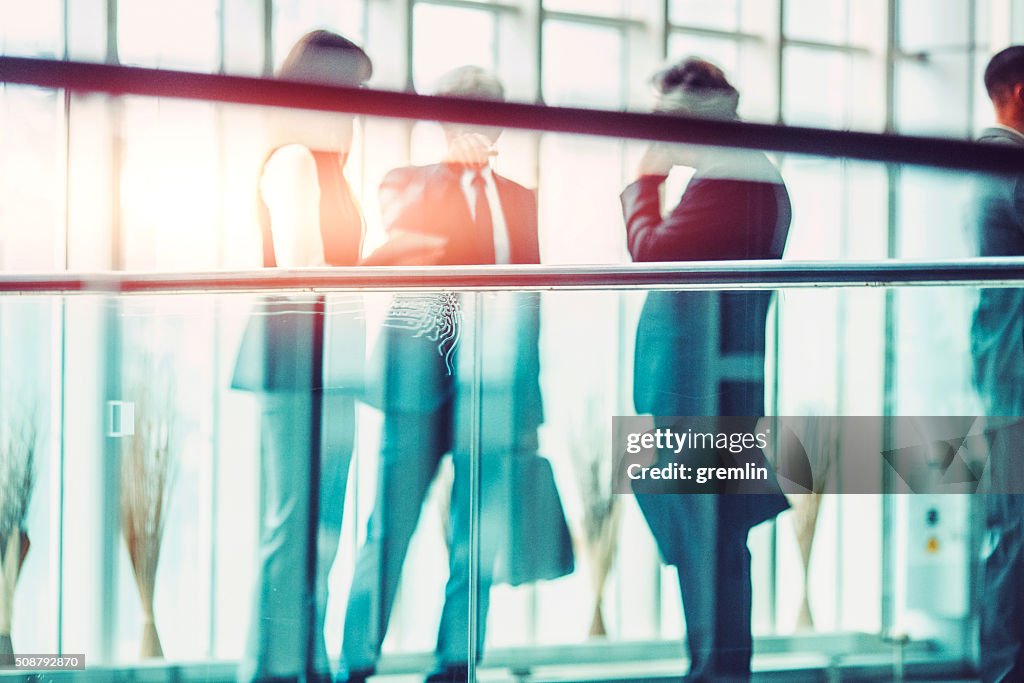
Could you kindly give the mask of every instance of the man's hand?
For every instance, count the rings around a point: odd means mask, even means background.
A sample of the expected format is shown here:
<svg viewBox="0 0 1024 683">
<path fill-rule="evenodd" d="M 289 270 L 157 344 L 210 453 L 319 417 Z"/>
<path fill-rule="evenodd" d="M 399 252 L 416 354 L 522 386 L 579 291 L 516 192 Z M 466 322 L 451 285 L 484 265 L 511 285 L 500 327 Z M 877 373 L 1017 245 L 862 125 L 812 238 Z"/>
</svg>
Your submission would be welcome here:
<svg viewBox="0 0 1024 683">
<path fill-rule="evenodd" d="M 638 165 L 638 176 L 667 176 L 672 168 L 676 164 L 673 151 L 669 146 L 661 143 L 651 143 L 647 148 Z"/>
<path fill-rule="evenodd" d="M 490 139 L 480 133 L 463 133 L 451 139 L 447 156 L 445 160 L 449 163 L 464 165 L 470 167 L 482 167 L 488 165 L 491 158 L 497 154 Z"/>
</svg>

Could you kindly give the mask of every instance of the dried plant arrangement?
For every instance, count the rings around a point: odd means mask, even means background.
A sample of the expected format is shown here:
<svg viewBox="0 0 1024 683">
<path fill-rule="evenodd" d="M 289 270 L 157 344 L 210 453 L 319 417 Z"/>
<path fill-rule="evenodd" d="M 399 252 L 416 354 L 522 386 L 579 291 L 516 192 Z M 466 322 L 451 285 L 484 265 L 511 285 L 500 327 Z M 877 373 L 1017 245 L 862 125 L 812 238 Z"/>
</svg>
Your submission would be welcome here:
<svg viewBox="0 0 1024 683">
<path fill-rule="evenodd" d="M 788 489 L 786 496 L 791 506 L 790 518 L 797 542 L 803 573 L 799 611 L 796 624 L 797 630 L 812 630 L 815 626 L 809 598 L 809 569 L 823 493 L 829 485 L 838 456 L 840 447 L 839 420 L 834 417 L 823 416 L 810 413 L 798 418 L 764 418 L 768 420 L 782 419 L 786 429 L 799 440 L 800 448 L 787 447 L 782 450 L 785 456 L 782 462 L 772 446 L 767 453 L 781 477 L 787 479 Z"/>
<path fill-rule="evenodd" d="M 174 421 L 173 392 L 167 383 L 139 383 L 130 395 L 134 398 L 134 435 L 123 439 L 121 453 L 121 526 L 140 597 L 144 620 L 140 655 L 144 658 L 162 658 L 163 653 L 154 617 L 154 598 L 157 571 L 175 470 L 175 457 L 172 449 Z"/>
<path fill-rule="evenodd" d="M 602 637 L 608 635 L 602 609 L 604 588 L 614 563 L 617 549 L 620 514 L 619 497 L 612 493 L 612 460 L 606 456 L 611 439 L 608 430 L 609 420 L 600 408 L 600 402 L 596 396 L 589 396 L 582 404 L 581 412 L 572 429 L 571 449 L 573 466 L 584 507 L 582 530 L 574 533 L 577 550 L 582 549 L 588 565 L 594 598 L 594 606 L 589 636 Z"/>
<path fill-rule="evenodd" d="M 6 411 L 0 421 L 0 655 L 13 655 L 12 631 L 14 595 L 19 575 L 30 546 L 26 525 L 26 519 L 34 484 L 34 463 L 36 443 L 36 425 L 33 412 Z"/>
<path fill-rule="evenodd" d="M 809 575 L 810 561 L 823 492 L 837 458 L 839 448 L 838 419 L 811 415 L 806 418 L 802 438 L 814 475 L 814 484 L 811 492 L 788 494 L 788 498 L 793 509 L 791 518 L 797 540 L 804 572 L 803 577 L 801 605 L 797 621 L 797 629 L 811 630 L 815 627 L 809 599 Z"/>
</svg>

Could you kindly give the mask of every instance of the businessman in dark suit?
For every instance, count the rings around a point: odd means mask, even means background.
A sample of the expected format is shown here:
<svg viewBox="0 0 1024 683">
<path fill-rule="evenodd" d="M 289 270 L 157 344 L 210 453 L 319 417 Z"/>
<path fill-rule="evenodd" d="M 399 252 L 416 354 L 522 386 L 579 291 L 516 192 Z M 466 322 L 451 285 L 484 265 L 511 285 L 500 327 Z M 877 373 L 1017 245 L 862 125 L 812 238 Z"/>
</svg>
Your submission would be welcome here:
<svg viewBox="0 0 1024 683">
<path fill-rule="evenodd" d="M 482 421 L 480 435 L 480 533 L 477 608 L 477 648 L 482 648 L 490 585 L 495 578 L 495 563 L 508 530 L 508 511 L 513 505 L 507 485 L 515 457 L 536 457 L 538 427 L 542 420 L 538 352 L 539 312 L 534 295 L 482 294 L 476 299 L 487 303 L 471 315 L 484 316 L 481 360 L 459 351 L 458 341 L 469 333 L 461 329 L 463 298 L 450 294 L 399 297 L 392 309 L 393 321 L 382 330 L 380 387 L 371 401 L 382 408 L 384 420 L 378 495 L 365 543 L 357 562 L 346 618 L 343 652 L 350 681 L 361 681 L 373 671 L 386 630 L 408 544 L 417 524 L 424 498 L 443 455 L 452 452 L 454 470 L 449 529 L 450 568 L 436 649 L 436 667 L 427 682 L 467 680 L 470 554 L 470 432 L 473 373 L 468 363 L 480 362 Z M 384 178 L 380 192 L 384 222 L 391 238 L 412 234 L 437 241 L 437 265 L 538 264 L 537 206 L 534 192 L 494 172 L 489 166 L 499 131 L 445 124 L 450 154 L 443 164 L 395 169 Z M 439 94 L 494 100 L 503 99 L 503 88 L 495 77 L 476 67 L 463 67 L 442 78 Z"/>
<path fill-rule="evenodd" d="M 984 594 L 980 609 L 980 653 L 981 679 L 987 683 L 1024 680 L 1024 494 L 1024 479 L 1021 472 L 1019 439 L 997 438 L 990 444 L 991 493 L 985 496 L 986 520 L 992 546 L 985 559 L 982 583 Z M 981 397 L 990 428 L 1007 427 L 1018 422 L 1024 410 L 1024 289 L 998 287 L 981 289 L 972 324 L 971 337 L 975 384 Z M 979 179 L 973 220 L 981 256 L 1024 256 L 1024 176 Z M 996 114 L 996 125 L 983 131 L 979 141 L 1024 148 L 1024 46 L 1012 46 L 993 56 L 985 70 L 984 81 Z M 1008 429 L 1002 435 L 1015 433 Z"/>
<path fill-rule="evenodd" d="M 634 261 L 677 261 L 781 258 L 791 218 L 788 194 L 779 173 L 762 153 L 673 147 L 655 144 L 643 155 L 638 178 L 621 195 L 629 249 Z M 764 375 L 765 323 L 772 292 L 687 292 L 653 291 L 648 294 L 638 326 L 635 354 L 634 397 L 636 412 L 653 414 L 657 427 L 671 427 L 671 416 L 739 416 L 750 421 L 749 432 L 764 411 Z M 637 492 L 637 499 L 666 562 L 677 568 L 685 615 L 690 656 L 689 681 L 748 680 L 752 647 L 750 555 L 746 545 L 749 529 L 781 512 L 787 505 L 781 493 L 739 495 Z M 736 118 L 738 94 L 718 68 L 702 60 L 688 59 L 654 76 L 659 111 L 722 119 Z M 658 193 L 671 168 L 679 164 L 696 169 L 677 206 L 663 216 Z"/>
</svg>

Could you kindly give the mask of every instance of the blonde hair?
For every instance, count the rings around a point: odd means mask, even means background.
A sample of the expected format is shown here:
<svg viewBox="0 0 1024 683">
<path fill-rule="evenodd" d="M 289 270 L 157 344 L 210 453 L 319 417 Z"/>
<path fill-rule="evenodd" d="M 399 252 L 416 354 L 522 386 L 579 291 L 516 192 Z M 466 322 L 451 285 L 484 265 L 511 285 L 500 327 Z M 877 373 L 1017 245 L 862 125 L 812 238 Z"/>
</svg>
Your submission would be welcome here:
<svg viewBox="0 0 1024 683">
<path fill-rule="evenodd" d="M 729 82 L 720 68 L 704 59 L 688 57 L 656 73 L 651 80 L 651 84 L 657 96 L 657 111 L 676 112 L 711 118 L 736 118 L 739 94 L 735 87 Z"/>
<path fill-rule="evenodd" d="M 478 66 L 469 65 L 456 68 L 442 75 L 437 81 L 434 88 L 435 95 L 460 97 L 485 100 L 504 101 L 505 97 L 504 88 L 498 78 L 492 73 Z"/>
</svg>

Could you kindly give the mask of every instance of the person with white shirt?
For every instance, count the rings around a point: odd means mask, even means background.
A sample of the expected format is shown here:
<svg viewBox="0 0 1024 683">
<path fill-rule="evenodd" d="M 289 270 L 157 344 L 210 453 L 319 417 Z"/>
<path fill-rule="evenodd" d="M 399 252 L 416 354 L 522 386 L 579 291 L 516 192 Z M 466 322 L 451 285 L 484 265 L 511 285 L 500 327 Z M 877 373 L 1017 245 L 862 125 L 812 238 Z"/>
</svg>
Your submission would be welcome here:
<svg viewBox="0 0 1024 683">
<path fill-rule="evenodd" d="M 349 683 L 364 681 L 373 673 L 387 628 L 409 542 L 417 525 L 423 503 L 444 454 L 452 453 L 454 474 L 448 525 L 449 573 L 436 648 L 436 668 L 426 677 L 428 682 L 466 681 L 469 655 L 470 566 L 470 508 L 469 499 L 472 363 L 477 361 L 481 380 L 480 531 L 477 607 L 477 651 L 483 646 L 490 584 L 498 580 L 514 583 L 551 578 L 572 571 L 570 543 L 534 544 L 544 558 L 525 569 L 514 566 L 524 554 L 510 552 L 506 562 L 499 559 L 511 524 L 508 511 L 519 504 L 510 497 L 509 483 L 521 472 L 543 472 L 547 462 L 537 455 L 537 429 L 542 420 L 538 351 L 539 305 L 534 294 L 504 293 L 488 297 L 486 306 L 471 311 L 472 316 L 484 315 L 485 339 L 481 342 L 482 358 L 458 352 L 463 300 L 457 295 L 441 294 L 422 297 L 399 296 L 393 308 L 421 315 L 436 333 L 424 335 L 422 326 L 385 325 L 377 351 L 380 381 L 374 403 L 383 410 L 383 429 L 377 498 L 364 545 L 357 561 L 345 621 L 343 656 Z M 539 263 L 536 193 L 498 174 L 491 167 L 500 130 L 443 123 L 448 143 L 447 158 L 440 164 L 394 169 L 382 181 L 380 193 L 383 222 L 392 239 L 409 234 L 438 238 L 443 244 L 435 262 L 437 266 Z M 501 83 L 484 69 L 462 66 L 441 78 L 436 94 L 498 102 L 505 97 Z M 565 526 L 560 504 L 553 503 L 554 519 L 546 528 Z M 547 500 L 558 501 L 551 479 Z"/>
</svg>

